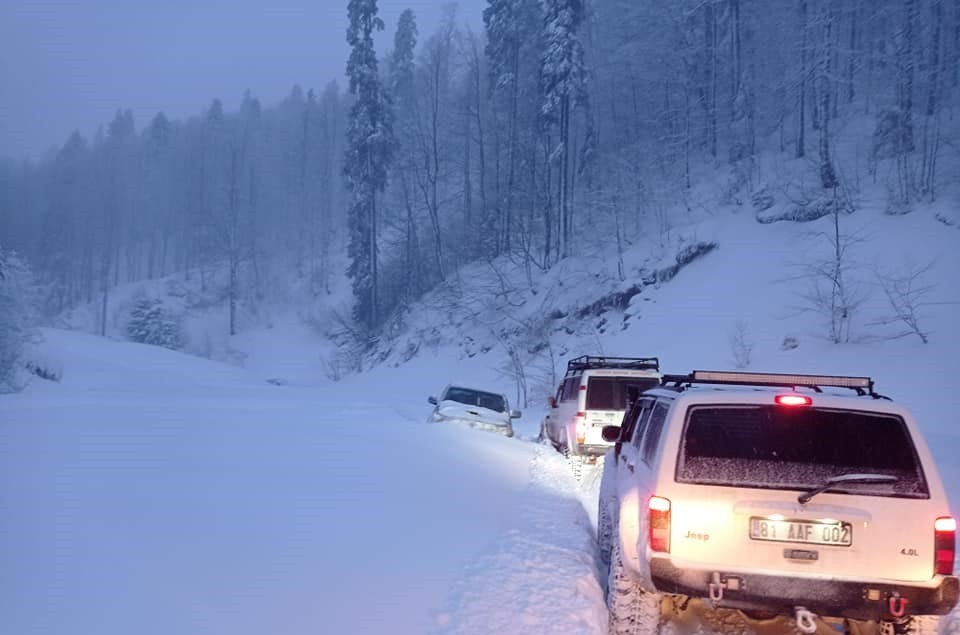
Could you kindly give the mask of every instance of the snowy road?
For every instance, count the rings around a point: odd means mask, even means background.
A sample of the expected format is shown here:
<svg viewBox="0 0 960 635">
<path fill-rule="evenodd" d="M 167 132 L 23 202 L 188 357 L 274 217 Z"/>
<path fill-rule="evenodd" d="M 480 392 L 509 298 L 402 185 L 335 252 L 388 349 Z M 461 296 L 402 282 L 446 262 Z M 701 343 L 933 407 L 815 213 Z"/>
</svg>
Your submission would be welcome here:
<svg viewBox="0 0 960 635">
<path fill-rule="evenodd" d="M 157 349 L 104 342 L 85 335 L 50 333 L 70 355 L 61 385 L 39 385 L 0 401 L 0 630 L 15 635 L 250 633 L 601 633 L 606 619 L 592 554 L 593 534 L 584 498 L 559 456 L 537 445 L 470 430 L 424 424 L 427 406 L 411 398 L 409 404 L 372 405 L 365 400 L 363 386 L 321 390 L 268 386 L 213 364 Z"/>
</svg>

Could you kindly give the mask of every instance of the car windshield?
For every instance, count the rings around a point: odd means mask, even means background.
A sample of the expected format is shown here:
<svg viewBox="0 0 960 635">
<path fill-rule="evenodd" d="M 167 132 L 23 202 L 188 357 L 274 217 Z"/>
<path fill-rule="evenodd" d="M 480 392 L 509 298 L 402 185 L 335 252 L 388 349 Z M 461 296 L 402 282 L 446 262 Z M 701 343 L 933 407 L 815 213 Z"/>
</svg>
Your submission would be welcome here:
<svg viewBox="0 0 960 635">
<path fill-rule="evenodd" d="M 454 401 L 468 405 L 475 406 L 498 412 L 505 412 L 506 408 L 504 398 L 500 395 L 492 393 L 459 387 L 451 387 L 447 389 L 443 400 Z"/>
<path fill-rule="evenodd" d="M 874 413 L 772 405 L 768 406 L 708 406 L 691 408 L 687 419 L 677 467 L 678 482 L 767 488 L 808 490 L 822 484 L 834 477 L 855 473 L 868 473 L 897 477 L 895 482 L 883 482 L 838 484 L 829 491 L 874 495 L 888 495 L 917 498 L 928 498 L 927 486 L 913 443 L 901 417 Z"/>
<path fill-rule="evenodd" d="M 635 400 L 644 391 L 659 385 L 659 380 L 655 378 L 631 377 L 594 377 L 588 379 L 586 403 L 586 408 L 590 410 L 626 410 L 630 402 Z"/>
</svg>

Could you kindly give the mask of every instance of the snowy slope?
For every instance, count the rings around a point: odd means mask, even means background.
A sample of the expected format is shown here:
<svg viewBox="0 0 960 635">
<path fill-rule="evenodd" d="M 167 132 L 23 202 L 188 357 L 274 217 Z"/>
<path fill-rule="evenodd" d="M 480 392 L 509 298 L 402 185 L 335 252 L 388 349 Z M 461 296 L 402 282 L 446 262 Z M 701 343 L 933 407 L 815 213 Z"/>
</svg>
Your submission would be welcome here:
<svg viewBox="0 0 960 635">
<path fill-rule="evenodd" d="M 597 474 L 577 486 L 557 454 L 524 440 L 535 435 L 549 381 L 538 394 L 533 387 L 514 441 L 478 431 L 425 424 L 428 397 L 452 381 L 516 395 L 498 328 L 555 309 L 566 316 L 547 330 L 558 373 L 567 357 L 587 353 L 658 355 L 669 372 L 731 367 L 730 331 L 741 321 L 753 346 L 751 370 L 869 374 L 879 389 L 914 409 L 937 459 L 955 509 L 960 508 L 960 424 L 953 402 L 953 378 L 960 375 L 959 232 L 936 220 L 934 209 L 894 218 L 867 209 L 844 219 L 870 232 L 856 257 L 867 264 L 932 261 L 933 290 L 923 314 L 932 341 L 870 339 L 866 323 L 885 310 L 877 293 L 861 309 L 858 341 L 839 345 L 827 343 L 819 315 L 797 312 L 798 285 L 791 265 L 824 248 L 810 233 L 829 229 L 828 221 L 759 225 L 750 214 L 720 214 L 683 230 L 690 240 L 715 240 L 718 248 L 685 267 L 668 283 L 644 287 L 626 309 L 587 315 L 571 330 L 572 314 L 598 297 L 591 271 L 610 270 L 610 261 L 580 257 L 535 281 L 539 292 L 493 323 L 447 321 L 444 306 L 428 302 L 411 314 L 409 323 L 430 325 L 412 360 L 394 367 L 409 341 L 398 340 L 392 362 L 330 384 L 316 366 L 325 344 L 293 326 L 247 332 L 230 343 L 245 354 L 243 369 L 167 351 L 62 331 L 48 330 L 40 357 L 63 370 L 60 384 L 36 381 L 23 394 L 0 397 L 0 508 L 7 520 L 0 523 L 0 632 L 18 635 L 252 633 L 604 633 L 605 615 L 592 549 Z M 628 281 L 649 264 L 639 243 L 628 261 Z M 283 387 L 264 381 L 285 372 L 296 379 Z M 471 276 L 463 275 L 464 294 L 476 293 Z M 798 338 L 798 348 L 783 350 L 786 335 Z M 521 287 L 523 272 L 508 283 Z"/>
</svg>

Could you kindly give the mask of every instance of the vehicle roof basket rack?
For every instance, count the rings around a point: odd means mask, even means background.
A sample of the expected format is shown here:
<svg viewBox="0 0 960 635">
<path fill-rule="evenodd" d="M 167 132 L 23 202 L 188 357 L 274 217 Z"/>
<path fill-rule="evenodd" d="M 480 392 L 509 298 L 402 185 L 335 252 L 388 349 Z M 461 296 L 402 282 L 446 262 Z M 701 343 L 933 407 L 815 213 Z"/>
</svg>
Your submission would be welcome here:
<svg viewBox="0 0 960 635">
<path fill-rule="evenodd" d="M 661 384 L 665 386 L 671 384 L 680 389 L 695 384 L 743 385 L 756 386 L 787 387 L 795 389 L 799 387 L 808 388 L 820 393 L 824 387 L 852 389 L 860 396 L 868 395 L 875 398 L 886 398 L 874 392 L 874 382 L 870 377 L 768 373 L 733 371 L 718 371 L 696 370 L 686 375 L 667 374 L 662 377 Z"/>
<path fill-rule="evenodd" d="M 569 360 L 567 364 L 567 371 L 579 371 L 598 368 L 628 369 L 637 370 L 652 370 L 659 371 L 659 360 L 655 357 L 614 357 L 592 356 L 585 355 Z"/>
</svg>

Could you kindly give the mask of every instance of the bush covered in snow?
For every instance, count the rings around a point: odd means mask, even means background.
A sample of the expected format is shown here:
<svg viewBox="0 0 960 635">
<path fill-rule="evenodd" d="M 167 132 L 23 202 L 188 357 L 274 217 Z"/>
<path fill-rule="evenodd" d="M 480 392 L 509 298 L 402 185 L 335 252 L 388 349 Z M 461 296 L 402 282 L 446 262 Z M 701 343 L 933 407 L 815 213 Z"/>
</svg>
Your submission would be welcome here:
<svg viewBox="0 0 960 635">
<path fill-rule="evenodd" d="M 164 307 L 163 302 L 156 298 L 143 298 L 135 302 L 131 308 L 127 325 L 127 334 L 130 340 L 140 343 L 161 346 L 176 350 L 182 348 L 185 342 L 180 317 Z"/>
<path fill-rule="evenodd" d="M 0 393 L 16 391 L 19 387 L 18 376 L 22 368 L 23 357 L 26 344 L 35 337 L 35 325 L 36 289 L 29 267 L 15 254 L 0 247 Z"/>
</svg>

